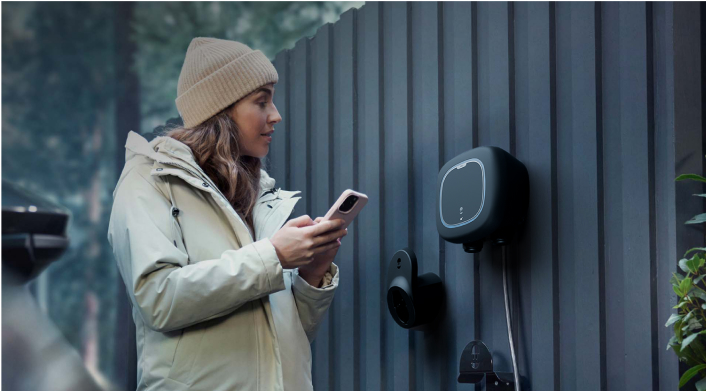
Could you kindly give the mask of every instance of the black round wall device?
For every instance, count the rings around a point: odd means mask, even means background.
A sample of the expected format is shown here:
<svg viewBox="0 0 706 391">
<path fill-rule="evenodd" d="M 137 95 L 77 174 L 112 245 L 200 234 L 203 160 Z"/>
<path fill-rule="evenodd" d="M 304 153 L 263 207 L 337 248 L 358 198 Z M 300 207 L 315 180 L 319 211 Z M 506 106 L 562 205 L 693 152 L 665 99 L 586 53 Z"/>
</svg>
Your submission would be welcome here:
<svg viewBox="0 0 706 391">
<path fill-rule="evenodd" d="M 503 244 L 507 242 L 517 226 L 524 221 L 529 201 L 529 176 L 526 167 L 518 160 L 501 148 L 491 146 L 474 148 L 459 155 L 447 162 L 439 172 L 437 182 L 437 229 L 441 237 L 452 243 L 462 243 L 466 252 L 479 252 L 482 248 L 485 239 L 491 239 L 496 244 Z"/>
<path fill-rule="evenodd" d="M 416 256 L 410 248 L 403 248 L 395 253 L 388 266 L 387 281 L 387 302 L 390 313 L 397 324 L 406 329 L 417 329 L 434 320 L 443 301 L 443 286 L 440 278 L 435 273 L 427 273 L 417 276 L 418 269 Z"/>
</svg>

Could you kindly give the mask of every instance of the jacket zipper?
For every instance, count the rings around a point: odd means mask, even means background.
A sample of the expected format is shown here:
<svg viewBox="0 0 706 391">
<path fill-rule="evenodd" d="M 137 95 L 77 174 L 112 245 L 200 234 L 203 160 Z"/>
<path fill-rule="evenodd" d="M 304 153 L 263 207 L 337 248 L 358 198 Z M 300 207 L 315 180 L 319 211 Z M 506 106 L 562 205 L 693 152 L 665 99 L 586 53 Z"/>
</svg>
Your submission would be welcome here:
<svg viewBox="0 0 706 391">
<path fill-rule="evenodd" d="M 273 186 L 273 188 L 263 193 L 260 197 L 261 198 L 268 194 L 272 194 L 276 192 L 276 190 Z"/>
<path fill-rule="evenodd" d="M 250 230 L 240 217 L 235 211 L 230 203 L 224 195 L 220 191 L 212 182 L 210 178 L 206 179 L 196 173 L 192 170 L 179 164 L 171 162 L 160 162 L 158 163 L 162 164 L 174 166 L 178 167 L 190 173 L 196 177 L 208 183 L 210 187 L 214 189 L 226 202 L 232 212 L 236 215 L 238 219 L 246 228 L 251 239 L 251 242 L 255 242 L 255 241 Z"/>
</svg>

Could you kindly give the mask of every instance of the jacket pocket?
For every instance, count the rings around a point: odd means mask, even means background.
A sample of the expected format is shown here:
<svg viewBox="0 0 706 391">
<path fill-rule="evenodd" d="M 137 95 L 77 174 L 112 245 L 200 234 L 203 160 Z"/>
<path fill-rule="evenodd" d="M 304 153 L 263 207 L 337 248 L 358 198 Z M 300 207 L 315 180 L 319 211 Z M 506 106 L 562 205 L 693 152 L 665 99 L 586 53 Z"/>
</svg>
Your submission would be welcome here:
<svg viewBox="0 0 706 391">
<path fill-rule="evenodd" d="M 191 372 L 194 365 L 195 359 L 200 348 L 204 332 L 204 328 L 199 325 L 195 325 L 182 330 L 182 334 L 177 344 L 172 364 L 168 376 L 169 379 L 185 384 L 190 384 L 191 378 Z"/>
</svg>

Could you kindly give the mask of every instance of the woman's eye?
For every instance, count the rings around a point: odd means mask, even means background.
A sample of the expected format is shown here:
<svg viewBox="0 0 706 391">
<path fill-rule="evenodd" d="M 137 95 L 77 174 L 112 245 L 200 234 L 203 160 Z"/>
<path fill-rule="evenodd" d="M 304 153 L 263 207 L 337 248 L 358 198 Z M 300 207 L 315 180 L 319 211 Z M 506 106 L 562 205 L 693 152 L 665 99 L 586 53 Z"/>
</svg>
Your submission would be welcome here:
<svg viewBox="0 0 706 391">
<path fill-rule="evenodd" d="M 266 100 L 265 102 L 260 102 L 259 104 L 261 108 L 265 108 L 267 104 Z"/>
</svg>

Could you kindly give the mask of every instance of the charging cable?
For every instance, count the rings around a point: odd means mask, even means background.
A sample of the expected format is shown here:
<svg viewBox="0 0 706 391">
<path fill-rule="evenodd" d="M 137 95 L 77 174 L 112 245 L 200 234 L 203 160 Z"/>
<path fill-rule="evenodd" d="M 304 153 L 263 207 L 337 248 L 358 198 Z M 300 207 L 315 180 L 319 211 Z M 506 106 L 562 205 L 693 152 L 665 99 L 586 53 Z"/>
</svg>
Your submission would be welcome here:
<svg viewBox="0 0 706 391">
<path fill-rule="evenodd" d="M 505 304 L 505 310 L 509 342 L 512 360 L 514 380 L 515 386 L 515 391 L 520 391 L 519 373 L 518 371 L 512 331 L 510 318 L 509 303 L 508 291 L 507 284 L 507 265 L 506 248 L 503 244 L 502 249 L 503 277 L 504 298 Z"/>
</svg>

